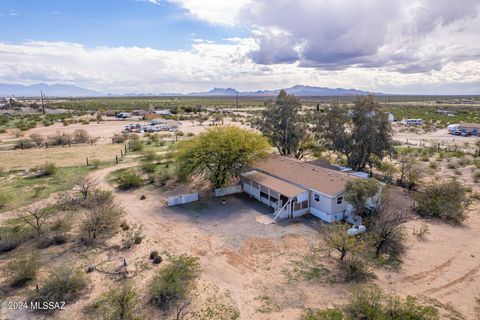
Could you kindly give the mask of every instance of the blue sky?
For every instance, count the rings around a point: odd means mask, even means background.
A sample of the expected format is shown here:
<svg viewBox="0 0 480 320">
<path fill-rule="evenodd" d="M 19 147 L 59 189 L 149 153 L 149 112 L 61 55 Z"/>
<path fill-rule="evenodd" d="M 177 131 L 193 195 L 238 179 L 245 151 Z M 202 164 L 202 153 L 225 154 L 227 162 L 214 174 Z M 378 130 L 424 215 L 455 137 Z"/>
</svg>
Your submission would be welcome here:
<svg viewBox="0 0 480 320">
<path fill-rule="evenodd" d="M 216 26 L 188 15 L 188 10 L 170 2 L 164 1 L 156 5 L 146 2 L 130 0 L 88 0 L 76 1 L 54 0 L 1 0 L 0 5 L 0 31 L 0 40 L 12 42 L 29 40 L 62 41 L 80 43 L 90 46 L 137 46 L 171 50 L 190 49 L 192 40 L 196 38 L 218 41 L 232 37 L 241 37 L 247 34 L 246 30 L 241 28 L 221 26 Z"/>
<path fill-rule="evenodd" d="M 136 93 L 185 92 L 209 90 L 214 87 L 232 87 L 242 90 L 277 89 L 300 84 L 318 86 L 351 88 L 389 93 L 430 94 L 480 94 L 480 2 L 476 0 L 334 0 L 37 0 L 0 0 L 0 83 L 18 84 L 55 83 L 74 85 L 109 93 Z"/>
</svg>

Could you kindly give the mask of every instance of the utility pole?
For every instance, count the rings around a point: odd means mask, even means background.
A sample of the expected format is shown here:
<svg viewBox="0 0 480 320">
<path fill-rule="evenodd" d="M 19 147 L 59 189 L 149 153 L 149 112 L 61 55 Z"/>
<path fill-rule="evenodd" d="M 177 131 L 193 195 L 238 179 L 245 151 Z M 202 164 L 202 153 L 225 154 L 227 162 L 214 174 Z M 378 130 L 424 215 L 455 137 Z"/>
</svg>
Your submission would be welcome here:
<svg viewBox="0 0 480 320">
<path fill-rule="evenodd" d="M 238 91 L 236 91 L 236 108 L 238 108 Z"/>
<path fill-rule="evenodd" d="M 42 111 L 43 115 L 47 114 L 45 112 L 44 97 L 43 91 L 41 89 L 41 97 Z"/>
</svg>

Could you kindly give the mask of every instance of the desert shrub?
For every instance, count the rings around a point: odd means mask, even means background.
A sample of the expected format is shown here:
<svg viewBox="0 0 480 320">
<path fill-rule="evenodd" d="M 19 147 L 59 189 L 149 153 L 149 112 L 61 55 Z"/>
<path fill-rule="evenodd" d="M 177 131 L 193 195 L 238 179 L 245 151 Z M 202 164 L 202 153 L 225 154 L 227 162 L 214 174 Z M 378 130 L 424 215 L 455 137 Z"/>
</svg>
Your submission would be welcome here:
<svg viewBox="0 0 480 320">
<path fill-rule="evenodd" d="M 417 229 L 414 225 L 413 234 L 417 239 L 421 240 L 425 240 L 427 235 L 428 233 L 429 235 L 429 229 L 427 224 L 424 223 Z"/>
<path fill-rule="evenodd" d="M 39 146 L 41 145 L 45 142 L 45 138 L 41 135 L 36 133 L 33 133 L 29 135 L 29 138 L 37 145 L 35 146 Z"/>
<path fill-rule="evenodd" d="M 74 131 L 73 136 L 73 141 L 76 143 L 85 143 L 89 142 L 91 138 L 87 131 L 83 129 L 78 129 Z"/>
<path fill-rule="evenodd" d="M 47 140 L 48 144 L 53 146 L 60 145 L 65 145 L 71 142 L 72 141 L 72 137 L 71 135 L 66 133 L 62 133 L 57 131 L 55 134 L 48 136 Z"/>
<path fill-rule="evenodd" d="M 113 203 L 111 193 L 99 191 L 90 198 L 87 205 L 84 210 L 80 225 L 80 229 L 83 236 L 81 239 L 88 243 L 92 241 L 112 234 L 119 226 L 119 221 L 123 214 L 123 211 Z"/>
<path fill-rule="evenodd" d="M 438 311 L 434 308 L 429 306 L 425 306 L 419 303 L 415 297 L 409 296 L 403 299 L 398 297 L 389 295 L 378 289 L 374 288 L 355 288 L 352 292 L 349 298 L 347 306 L 345 306 L 346 319 L 370 319 L 374 320 L 389 319 L 393 320 L 398 319 L 433 320 L 438 319 Z"/>
<path fill-rule="evenodd" d="M 57 168 L 55 164 L 50 162 L 48 162 L 44 164 L 33 169 L 36 173 L 35 176 L 38 177 L 50 176 L 54 175 L 57 171 Z"/>
<path fill-rule="evenodd" d="M 0 209 L 1 209 L 6 206 L 9 201 L 9 197 L 5 194 L 0 194 Z"/>
<path fill-rule="evenodd" d="M 13 257 L 6 265 L 4 272 L 7 279 L 11 282 L 12 286 L 22 286 L 28 282 L 34 280 L 40 267 L 40 256 L 36 253 L 28 254 L 18 254 Z"/>
<path fill-rule="evenodd" d="M 367 263 L 363 256 L 357 253 L 349 256 L 342 260 L 337 262 L 338 266 L 338 271 L 337 280 L 343 282 L 362 282 L 372 278 L 374 276 L 371 272 Z"/>
<path fill-rule="evenodd" d="M 474 171 L 472 175 L 472 178 L 475 183 L 476 183 L 480 182 L 480 171 Z M 1 206 L 1 199 L 0 201 L 0 208 Z"/>
<path fill-rule="evenodd" d="M 154 180 L 155 185 L 161 187 L 165 186 L 170 179 L 171 179 L 173 175 L 172 174 L 169 170 L 165 169 L 160 171 L 155 175 Z"/>
<path fill-rule="evenodd" d="M 125 171 L 119 175 L 117 179 L 118 187 L 119 189 L 126 190 L 140 187 L 143 183 L 143 179 L 137 174 L 133 172 L 127 171 Z"/>
<path fill-rule="evenodd" d="M 0 253 L 7 252 L 13 250 L 26 241 L 34 237 L 32 230 L 23 224 L 16 222 L 11 221 L 7 221 L 7 225 L 0 228 Z"/>
<path fill-rule="evenodd" d="M 78 297 L 80 292 L 87 286 L 87 281 L 82 270 L 73 268 L 71 267 L 63 266 L 50 271 L 43 285 L 39 288 L 38 292 L 33 295 L 31 299 L 32 302 L 42 303 L 53 302 L 72 302 Z"/>
<path fill-rule="evenodd" d="M 122 238 L 122 247 L 125 249 L 129 249 L 135 245 L 137 245 L 141 243 L 144 237 L 143 233 L 142 226 L 135 224 L 132 227 L 125 231 L 124 235 Z"/>
<path fill-rule="evenodd" d="M 123 143 L 127 141 L 127 136 L 124 134 L 114 134 L 112 138 L 112 142 L 115 143 Z"/>
<path fill-rule="evenodd" d="M 151 251 L 149 257 L 150 259 L 154 259 L 154 257 L 159 255 L 158 251 L 154 250 L 155 251 Z"/>
<path fill-rule="evenodd" d="M 124 231 L 129 230 L 130 227 L 126 220 L 123 220 L 120 225 L 121 229 Z"/>
<path fill-rule="evenodd" d="M 91 310 L 95 319 L 110 320 L 138 320 L 143 319 L 140 307 L 140 299 L 132 283 L 130 282 L 126 282 L 119 286 L 120 287 L 113 288 L 102 294 L 100 298 L 95 301 L 91 307 Z"/>
<path fill-rule="evenodd" d="M 129 142 L 129 146 L 132 151 L 142 151 L 144 149 L 144 145 L 143 141 L 139 140 L 134 140 Z"/>
<path fill-rule="evenodd" d="M 20 139 L 16 144 L 14 147 L 14 148 L 19 149 L 30 149 L 36 147 L 36 146 L 35 142 L 30 139 Z"/>
<path fill-rule="evenodd" d="M 174 306 L 177 302 L 188 299 L 188 295 L 193 287 L 200 270 L 200 265 L 197 258 L 184 255 L 173 258 L 169 263 L 159 270 L 150 283 L 149 291 L 152 301 L 157 307 L 168 310 Z"/>
<path fill-rule="evenodd" d="M 431 161 L 430 160 L 429 167 L 433 169 L 437 169 L 438 165 L 435 163 L 437 162 Z"/>
<path fill-rule="evenodd" d="M 307 309 L 305 310 L 304 310 L 300 318 L 300 320 L 341 320 L 345 319 L 343 312 L 339 309 L 327 309 L 323 310 L 315 309 Z"/>
<path fill-rule="evenodd" d="M 422 216 L 426 216 L 439 218 L 457 223 L 463 222 L 467 217 L 464 209 L 468 202 L 467 200 L 465 188 L 457 181 L 449 181 L 451 182 L 435 183 L 425 186 L 422 191 L 416 194 L 416 199 L 417 203 L 416 208 L 416 212 Z"/>
</svg>

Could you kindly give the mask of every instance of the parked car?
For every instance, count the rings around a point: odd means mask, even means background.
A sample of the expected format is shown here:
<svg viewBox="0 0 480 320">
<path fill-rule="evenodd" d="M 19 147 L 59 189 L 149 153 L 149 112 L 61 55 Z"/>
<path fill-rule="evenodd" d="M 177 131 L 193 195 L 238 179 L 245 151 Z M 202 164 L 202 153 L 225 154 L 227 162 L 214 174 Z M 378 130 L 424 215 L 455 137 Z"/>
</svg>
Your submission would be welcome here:
<svg viewBox="0 0 480 320">
<path fill-rule="evenodd" d="M 464 137 L 471 136 L 471 133 L 466 131 L 462 132 L 461 131 L 461 136 Z"/>
<path fill-rule="evenodd" d="M 458 130 L 456 130 L 451 133 L 454 135 L 460 136 L 461 134 L 462 133 Z"/>
</svg>

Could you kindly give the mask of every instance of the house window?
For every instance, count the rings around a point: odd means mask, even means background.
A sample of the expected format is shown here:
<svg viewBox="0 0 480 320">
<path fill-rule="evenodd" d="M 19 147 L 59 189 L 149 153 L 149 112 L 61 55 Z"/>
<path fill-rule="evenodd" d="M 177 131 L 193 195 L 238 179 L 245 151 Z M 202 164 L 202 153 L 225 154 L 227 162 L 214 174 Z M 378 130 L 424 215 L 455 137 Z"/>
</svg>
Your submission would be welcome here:
<svg viewBox="0 0 480 320">
<path fill-rule="evenodd" d="M 343 197 L 338 197 L 337 200 L 337 205 L 342 204 L 343 200 Z"/>
<path fill-rule="evenodd" d="M 316 202 L 320 202 L 320 195 L 315 193 L 314 194 L 314 199 Z"/>
</svg>

